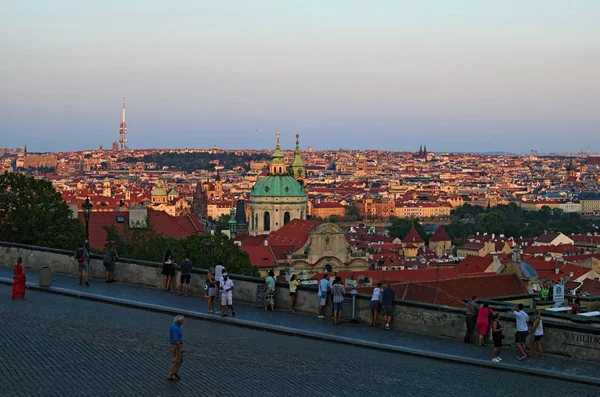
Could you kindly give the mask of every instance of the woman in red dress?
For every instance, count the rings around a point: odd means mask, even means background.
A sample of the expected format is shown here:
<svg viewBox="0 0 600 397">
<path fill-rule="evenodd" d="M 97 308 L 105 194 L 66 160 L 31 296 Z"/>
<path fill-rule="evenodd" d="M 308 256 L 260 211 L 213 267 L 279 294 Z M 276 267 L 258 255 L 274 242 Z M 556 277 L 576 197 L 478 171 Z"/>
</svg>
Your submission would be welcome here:
<svg viewBox="0 0 600 397">
<path fill-rule="evenodd" d="M 487 334 L 489 325 L 489 318 L 493 312 L 489 307 L 489 303 L 484 303 L 483 307 L 479 310 L 476 325 L 478 331 L 479 337 L 479 346 L 484 346 L 484 336 Z"/>
<path fill-rule="evenodd" d="M 25 287 L 26 279 L 22 263 L 22 259 L 20 256 L 17 261 L 13 268 L 14 275 L 14 279 L 12 289 L 12 299 L 20 298 L 21 299 L 25 299 L 25 293 L 26 285 Z"/>
</svg>

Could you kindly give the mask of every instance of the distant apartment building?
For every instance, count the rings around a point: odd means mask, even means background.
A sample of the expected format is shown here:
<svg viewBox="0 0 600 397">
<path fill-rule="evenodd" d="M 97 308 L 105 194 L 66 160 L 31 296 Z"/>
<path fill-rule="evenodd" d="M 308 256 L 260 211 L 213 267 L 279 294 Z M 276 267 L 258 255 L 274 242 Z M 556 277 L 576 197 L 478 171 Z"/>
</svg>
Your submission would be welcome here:
<svg viewBox="0 0 600 397">
<path fill-rule="evenodd" d="M 552 208 L 559 208 L 559 205 L 564 203 L 560 201 L 544 200 L 535 200 L 533 201 L 525 201 L 521 202 L 521 208 L 526 211 L 537 211 L 541 209 L 545 206 Z"/>
<path fill-rule="evenodd" d="M 382 218 L 388 218 L 395 215 L 395 202 L 392 200 L 367 198 L 356 202 L 356 207 L 358 208 L 359 214 L 362 217 L 376 216 Z"/>
<path fill-rule="evenodd" d="M 336 216 L 343 217 L 345 214 L 345 207 L 337 202 L 322 202 L 318 203 L 314 203 L 312 206 L 312 216 L 315 218 L 324 219 L 332 216 Z"/>
<path fill-rule="evenodd" d="M 600 215 L 600 193 L 594 192 L 584 193 L 580 195 L 581 213 L 585 215 Z"/>
<path fill-rule="evenodd" d="M 27 168 L 32 167 L 32 168 L 47 167 L 56 167 L 57 163 L 57 159 L 56 155 L 45 154 L 39 155 L 34 155 L 28 154 L 23 159 L 23 168 Z"/>
<path fill-rule="evenodd" d="M 564 202 L 560 204 L 559 204 L 558 208 L 562 210 L 567 213 L 581 213 L 582 211 L 582 204 L 578 202 L 577 202 L 567 201 L 569 202 Z"/>
<path fill-rule="evenodd" d="M 394 216 L 401 218 L 432 218 L 449 216 L 452 209 L 451 204 L 447 203 L 419 202 L 405 202 L 399 201 L 395 203 Z"/>
</svg>

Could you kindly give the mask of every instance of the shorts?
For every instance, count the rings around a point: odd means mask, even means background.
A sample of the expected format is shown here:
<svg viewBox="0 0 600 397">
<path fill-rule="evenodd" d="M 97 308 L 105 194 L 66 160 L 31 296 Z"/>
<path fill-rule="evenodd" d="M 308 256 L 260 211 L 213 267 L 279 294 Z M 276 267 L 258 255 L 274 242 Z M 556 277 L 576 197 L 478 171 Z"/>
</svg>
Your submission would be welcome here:
<svg viewBox="0 0 600 397">
<path fill-rule="evenodd" d="M 180 275 L 180 283 L 182 284 L 186 284 L 184 283 L 190 284 L 191 274 L 183 275 L 184 274 Z"/>
<path fill-rule="evenodd" d="M 382 308 L 382 314 L 385 316 L 393 316 L 394 312 L 394 306 L 392 305 L 383 305 Z"/>
<path fill-rule="evenodd" d="M 540 341 L 542 339 L 543 335 L 535 335 L 534 338 L 535 341 Z"/>
<path fill-rule="evenodd" d="M 501 347 L 503 346 L 502 339 L 502 335 L 494 335 L 493 338 L 494 347 L 497 348 Z"/>
<path fill-rule="evenodd" d="M 515 334 L 515 343 L 518 344 L 525 344 L 528 335 L 528 331 L 517 331 Z"/>
<path fill-rule="evenodd" d="M 374 312 L 375 311 L 380 311 L 380 309 L 381 305 L 379 301 L 375 300 L 376 301 L 371 301 L 369 307 L 370 311 Z"/>
<path fill-rule="evenodd" d="M 78 262 L 78 268 L 81 273 L 81 271 L 85 271 L 87 272 L 89 268 L 89 265 L 87 261 L 82 261 L 84 262 Z"/>
<path fill-rule="evenodd" d="M 113 272 L 114 270 L 114 263 L 103 263 L 104 266 L 107 272 Z"/>
<path fill-rule="evenodd" d="M 223 292 L 221 296 L 221 305 L 223 306 L 227 306 L 227 305 L 231 306 L 232 304 L 232 293 L 230 292 Z"/>
<path fill-rule="evenodd" d="M 296 292 L 290 292 L 290 296 L 293 296 L 291 297 L 296 296 Z"/>
<path fill-rule="evenodd" d="M 325 297 L 319 297 L 319 302 L 320 306 L 326 306 L 327 300 L 327 298 Z"/>
<path fill-rule="evenodd" d="M 336 303 L 334 301 L 333 306 L 334 313 L 335 312 L 342 311 L 343 309 L 343 305 L 344 301 Z"/>
<path fill-rule="evenodd" d="M 215 297 L 216 295 L 216 289 L 213 287 L 209 287 L 208 292 L 208 296 L 211 297 Z"/>
</svg>

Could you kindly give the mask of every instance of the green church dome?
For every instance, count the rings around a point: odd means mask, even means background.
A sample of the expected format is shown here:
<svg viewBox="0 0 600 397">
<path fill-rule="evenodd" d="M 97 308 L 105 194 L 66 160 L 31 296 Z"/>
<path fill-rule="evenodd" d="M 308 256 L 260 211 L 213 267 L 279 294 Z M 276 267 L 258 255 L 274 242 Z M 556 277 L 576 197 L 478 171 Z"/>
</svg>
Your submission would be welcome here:
<svg viewBox="0 0 600 397">
<path fill-rule="evenodd" d="M 157 186 L 158 187 L 154 187 L 151 193 L 152 196 L 167 196 L 167 193 L 163 187 Z"/>
<path fill-rule="evenodd" d="M 266 176 L 258 180 L 251 190 L 250 195 L 252 197 L 306 197 L 306 192 L 301 184 L 297 180 L 290 176 L 286 175 L 275 175 L 271 176 Z"/>
</svg>

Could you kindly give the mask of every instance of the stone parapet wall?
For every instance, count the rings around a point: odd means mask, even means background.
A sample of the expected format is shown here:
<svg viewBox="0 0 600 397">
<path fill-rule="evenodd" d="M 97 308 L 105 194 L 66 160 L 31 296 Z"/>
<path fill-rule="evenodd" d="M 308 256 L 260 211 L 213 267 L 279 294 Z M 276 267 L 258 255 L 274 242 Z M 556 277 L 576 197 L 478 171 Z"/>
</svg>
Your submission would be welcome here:
<svg viewBox="0 0 600 397">
<path fill-rule="evenodd" d="M 600 361 L 600 320 L 589 318 L 578 318 L 565 314 L 554 314 L 550 316 L 544 316 L 544 348 L 549 353 L 555 353 L 582 359 Z M 397 331 L 405 330 L 429 335 L 455 338 L 461 344 L 465 331 L 465 318 L 463 309 L 410 301 L 396 300 L 394 304 L 394 312 L 393 328 Z M 51 267 L 53 272 L 76 275 L 77 271 L 77 264 L 73 257 L 74 252 L 47 248 L 0 242 L 0 266 L 12 266 L 20 256 L 26 268 L 38 270 L 45 265 Z M 114 278 L 119 282 L 163 288 L 162 263 L 123 259 L 115 264 Z M 257 291 L 262 290 L 264 279 L 238 275 L 230 275 L 235 284 L 234 301 L 263 305 L 257 301 Z M 296 310 L 317 315 L 319 301 L 314 284 L 313 286 L 300 286 L 297 292 L 297 301 Z M 505 344 L 513 343 L 515 322 L 514 317 L 508 308 L 499 306 L 496 310 L 501 313 L 501 321 L 505 331 Z M 368 323 L 370 314 L 369 308 L 370 296 L 362 294 L 356 294 L 356 320 Z M 193 294 L 203 295 L 207 269 L 193 269 L 190 289 Z M 275 296 L 276 308 L 287 309 L 291 303 L 287 283 L 278 282 Z M 90 262 L 90 277 L 102 279 L 106 276 L 101 255 L 92 255 Z M 344 309 L 344 318 L 351 309 L 350 304 L 346 303 Z M 175 287 L 179 280 L 179 272 L 177 272 L 171 287 Z M 328 314 L 331 310 L 329 305 L 325 309 Z"/>
</svg>

